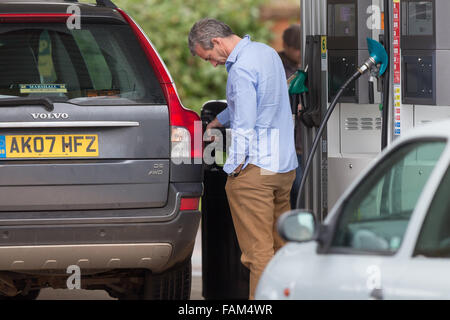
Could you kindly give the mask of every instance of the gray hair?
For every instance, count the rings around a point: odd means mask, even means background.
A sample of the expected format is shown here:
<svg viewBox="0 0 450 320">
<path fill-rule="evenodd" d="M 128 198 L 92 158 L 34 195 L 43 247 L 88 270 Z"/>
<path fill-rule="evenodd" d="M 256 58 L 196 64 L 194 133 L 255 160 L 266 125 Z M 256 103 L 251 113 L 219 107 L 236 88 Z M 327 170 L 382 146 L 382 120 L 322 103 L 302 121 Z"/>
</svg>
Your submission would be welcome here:
<svg viewBox="0 0 450 320">
<path fill-rule="evenodd" d="M 196 56 L 195 47 L 198 43 L 203 49 L 208 50 L 213 48 L 213 44 L 211 40 L 214 38 L 225 38 L 230 36 L 234 34 L 231 28 L 226 24 L 218 20 L 211 18 L 205 18 L 200 20 L 194 24 L 190 31 L 188 39 L 189 44 L 189 48 L 193 56 Z"/>
</svg>

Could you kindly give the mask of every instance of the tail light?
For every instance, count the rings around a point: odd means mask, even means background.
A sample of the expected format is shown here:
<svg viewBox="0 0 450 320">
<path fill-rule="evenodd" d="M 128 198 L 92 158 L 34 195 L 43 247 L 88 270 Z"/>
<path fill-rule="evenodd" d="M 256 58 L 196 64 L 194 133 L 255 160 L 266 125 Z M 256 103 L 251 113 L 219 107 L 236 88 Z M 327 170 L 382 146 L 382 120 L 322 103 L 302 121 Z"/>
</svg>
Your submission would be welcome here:
<svg viewBox="0 0 450 320">
<path fill-rule="evenodd" d="M 154 48 L 151 42 L 146 36 L 141 28 L 121 9 L 117 9 L 130 26 L 140 43 L 148 59 L 154 70 L 159 81 L 167 102 L 169 109 L 171 132 L 171 158 L 190 158 L 194 159 L 194 163 L 201 163 L 203 147 L 200 117 L 194 111 L 184 108 L 181 103 L 172 80 L 167 69 L 162 60 Z M 195 123 L 199 124 L 195 130 Z"/>
<path fill-rule="evenodd" d="M 199 198 L 181 198 L 180 211 L 194 210 L 198 210 L 199 204 Z"/>
<path fill-rule="evenodd" d="M 190 133 L 186 128 L 182 127 L 171 126 L 171 141 L 172 145 L 171 152 L 171 158 L 176 158 L 183 159 L 190 158 L 191 150 L 191 137 Z"/>
</svg>

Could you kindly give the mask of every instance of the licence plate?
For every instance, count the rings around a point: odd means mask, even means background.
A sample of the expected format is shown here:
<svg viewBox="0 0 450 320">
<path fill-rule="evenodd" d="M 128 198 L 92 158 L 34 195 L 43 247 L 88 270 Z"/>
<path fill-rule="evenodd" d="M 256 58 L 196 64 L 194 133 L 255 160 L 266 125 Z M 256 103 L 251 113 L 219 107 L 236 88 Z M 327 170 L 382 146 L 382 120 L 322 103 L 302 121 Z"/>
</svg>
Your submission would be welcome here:
<svg viewBox="0 0 450 320">
<path fill-rule="evenodd" d="M 11 158 L 41 158 L 64 157 L 95 157 L 99 155 L 98 146 L 98 135 L 92 134 L 88 135 L 0 135 L 0 159 Z"/>
</svg>

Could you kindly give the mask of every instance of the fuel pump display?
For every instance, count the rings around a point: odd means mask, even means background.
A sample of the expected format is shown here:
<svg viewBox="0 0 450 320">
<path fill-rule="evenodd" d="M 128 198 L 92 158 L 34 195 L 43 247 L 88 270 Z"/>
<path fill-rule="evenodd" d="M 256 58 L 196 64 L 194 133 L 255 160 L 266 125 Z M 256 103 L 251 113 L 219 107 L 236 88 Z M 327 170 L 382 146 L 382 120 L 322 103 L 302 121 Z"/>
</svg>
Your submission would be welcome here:
<svg viewBox="0 0 450 320">
<path fill-rule="evenodd" d="M 372 5 L 372 0 L 328 0 L 328 18 L 327 29 L 329 58 L 328 60 L 329 82 L 328 80 L 329 90 L 328 96 L 331 103 L 331 97 L 334 97 L 342 85 L 352 74 L 357 67 L 363 63 L 367 54 L 367 45 L 366 38 L 372 38 L 372 32 L 367 26 L 367 19 L 360 19 L 360 17 L 366 15 L 366 9 Z M 349 85 L 345 90 L 338 102 L 365 103 L 369 103 L 369 75 L 365 75 L 355 82 Z"/>
<path fill-rule="evenodd" d="M 448 85 L 450 78 L 450 20 L 448 16 L 450 9 L 450 0 L 400 0 L 400 22 L 401 80 L 401 105 L 399 109 L 401 117 L 395 124 L 396 135 L 402 134 L 413 127 L 445 118 L 450 116 L 450 92 Z"/>
<path fill-rule="evenodd" d="M 450 91 L 439 84 L 444 83 L 447 88 L 448 79 L 448 73 L 449 69 L 447 66 L 450 61 L 450 35 L 448 31 L 450 28 L 450 23 L 448 18 L 440 20 L 438 25 L 436 22 L 436 13 L 440 11 L 450 13 L 450 2 L 447 0 L 438 0 L 418 1 L 404 0 L 401 4 L 401 47 L 402 51 L 403 103 L 408 104 L 437 105 L 448 105 L 450 102 Z"/>
<path fill-rule="evenodd" d="M 401 4 L 401 43 L 403 54 L 403 91 L 403 103 L 410 104 L 420 103 L 421 104 L 436 104 L 435 78 L 436 74 L 436 57 L 435 55 L 436 43 L 434 23 L 435 17 L 435 4 L 431 1 L 423 1 L 419 2 L 413 1 L 406 1 Z"/>
<path fill-rule="evenodd" d="M 366 73 L 355 81 L 349 84 L 338 101 L 335 113 L 331 116 L 328 127 L 328 207 L 332 206 L 345 189 L 362 169 L 381 151 L 383 121 L 381 109 L 382 99 L 382 85 L 370 73 Z M 328 45 L 328 102 L 332 103 L 332 98 L 336 96 L 343 83 L 352 76 L 357 67 L 363 64 L 367 57 L 368 46 L 366 38 L 382 42 L 384 34 L 382 17 L 384 12 L 384 4 L 379 0 L 326 0 L 327 10 L 326 16 Z"/>
</svg>

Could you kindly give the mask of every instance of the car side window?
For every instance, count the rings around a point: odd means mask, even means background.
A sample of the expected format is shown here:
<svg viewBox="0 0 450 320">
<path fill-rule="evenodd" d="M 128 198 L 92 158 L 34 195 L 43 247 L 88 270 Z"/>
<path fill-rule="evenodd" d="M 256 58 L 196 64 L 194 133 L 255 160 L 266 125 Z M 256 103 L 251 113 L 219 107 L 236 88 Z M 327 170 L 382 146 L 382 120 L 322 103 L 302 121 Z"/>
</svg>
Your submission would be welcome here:
<svg viewBox="0 0 450 320">
<path fill-rule="evenodd" d="M 421 194 L 422 190 L 440 157 L 446 145 L 445 141 L 421 141 L 405 145 L 392 152 L 360 184 L 344 203 L 339 218 L 332 244 L 332 248 L 340 248 L 353 251 L 386 254 L 391 254 L 396 252 L 400 246 L 412 212 Z"/>
<path fill-rule="evenodd" d="M 450 199 L 449 195 L 450 185 L 450 169 L 448 169 L 435 194 L 425 219 L 420 233 L 416 245 L 414 256 L 422 255 L 427 257 L 450 258 Z"/>
</svg>

